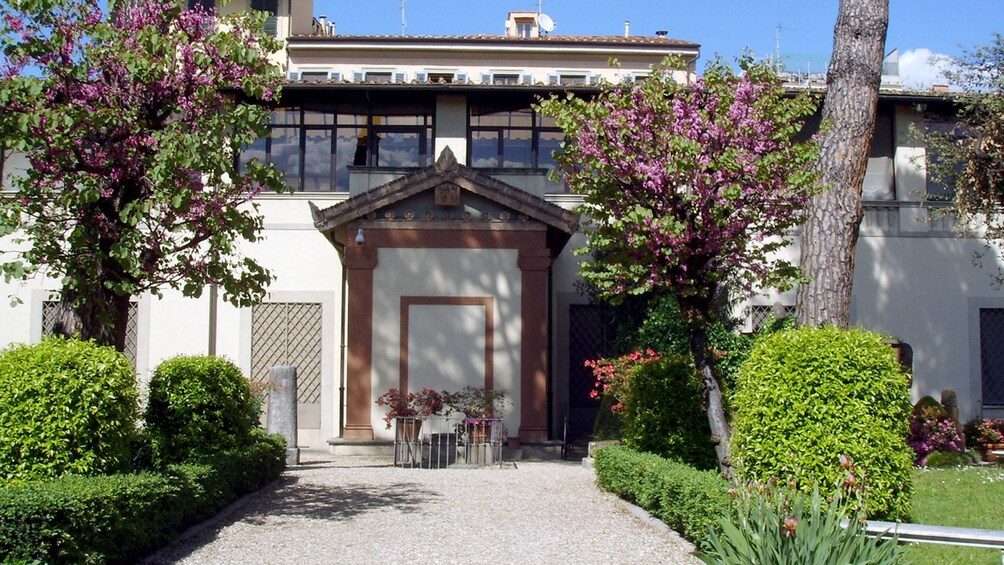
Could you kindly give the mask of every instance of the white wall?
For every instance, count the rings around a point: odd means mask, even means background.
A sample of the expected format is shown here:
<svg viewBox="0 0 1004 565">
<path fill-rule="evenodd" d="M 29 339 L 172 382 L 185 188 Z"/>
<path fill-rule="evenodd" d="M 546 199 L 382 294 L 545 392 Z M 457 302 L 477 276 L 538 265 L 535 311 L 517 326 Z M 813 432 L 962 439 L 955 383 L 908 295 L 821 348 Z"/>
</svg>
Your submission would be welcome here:
<svg viewBox="0 0 1004 565">
<path fill-rule="evenodd" d="M 494 387 L 506 390 L 514 406 L 518 406 L 520 396 L 521 274 L 517 264 L 517 251 L 509 249 L 423 249 L 385 248 L 378 251 L 378 263 L 373 275 L 373 394 L 372 401 L 392 387 L 397 388 L 399 384 L 401 296 L 444 297 L 494 297 Z M 382 420 L 383 412 L 373 404 L 371 422 L 377 439 L 393 439 Z M 462 376 L 443 372 L 442 378 L 455 381 L 449 388 L 455 391 L 467 384 L 478 386 L 484 382 L 473 379 L 461 381 Z M 519 410 L 509 409 L 504 419 L 509 430 L 519 430 Z M 469 340 L 469 356 L 483 356 L 484 350 Z M 475 366 L 478 359 L 470 359 L 457 367 Z"/>
</svg>

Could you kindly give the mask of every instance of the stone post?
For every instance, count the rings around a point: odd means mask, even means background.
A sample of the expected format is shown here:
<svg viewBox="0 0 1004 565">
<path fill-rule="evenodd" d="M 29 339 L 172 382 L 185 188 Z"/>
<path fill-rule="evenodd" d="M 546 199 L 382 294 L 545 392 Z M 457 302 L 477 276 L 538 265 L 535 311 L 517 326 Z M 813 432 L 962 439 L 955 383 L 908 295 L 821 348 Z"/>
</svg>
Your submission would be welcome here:
<svg viewBox="0 0 1004 565">
<path fill-rule="evenodd" d="M 269 371 L 269 384 L 267 428 L 267 432 L 280 434 L 285 438 L 287 446 L 286 453 L 286 465 L 294 465 L 299 464 L 300 451 L 297 445 L 297 368 L 293 366 L 274 366 Z"/>
</svg>

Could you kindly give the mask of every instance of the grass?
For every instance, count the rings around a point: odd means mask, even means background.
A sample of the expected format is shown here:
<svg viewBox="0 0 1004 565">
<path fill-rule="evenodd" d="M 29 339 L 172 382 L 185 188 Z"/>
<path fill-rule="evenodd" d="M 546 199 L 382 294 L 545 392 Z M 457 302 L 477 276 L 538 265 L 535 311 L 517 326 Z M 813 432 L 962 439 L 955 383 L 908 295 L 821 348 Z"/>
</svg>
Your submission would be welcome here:
<svg viewBox="0 0 1004 565">
<path fill-rule="evenodd" d="M 959 467 L 955 468 L 924 470 L 918 471 L 915 476 L 912 522 L 939 525 L 1004 530 L 1004 467 Z M 927 544 L 915 544 L 907 551 L 907 563 L 918 565 L 980 564 L 997 565 L 1001 563 L 1001 552 L 996 550 Z"/>
</svg>

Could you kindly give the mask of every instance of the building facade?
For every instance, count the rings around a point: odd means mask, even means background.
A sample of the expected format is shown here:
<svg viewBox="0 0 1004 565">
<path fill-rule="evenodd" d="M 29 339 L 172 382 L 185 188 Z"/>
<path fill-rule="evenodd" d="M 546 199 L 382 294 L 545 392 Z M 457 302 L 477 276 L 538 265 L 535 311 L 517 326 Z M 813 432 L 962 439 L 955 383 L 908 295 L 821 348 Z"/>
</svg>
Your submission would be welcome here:
<svg viewBox="0 0 1004 565">
<path fill-rule="evenodd" d="M 675 79 L 685 83 L 696 78 L 699 45 L 664 37 L 589 37 L 549 35 L 534 12 L 511 12 L 500 35 L 434 37 L 338 35 L 324 18 L 313 18 L 311 3 L 249 2 L 274 13 L 270 28 L 286 39 L 286 50 L 275 57 L 288 74 L 281 105 L 274 109 L 270 136 L 249 147 L 239 158 L 272 162 L 284 173 L 293 193 L 257 197 L 265 219 L 264 240 L 244 249 L 277 275 L 264 303 L 251 308 L 232 308 L 208 292 L 199 299 L 139 296 L 130 323 L 130 355 L 142 380 L 162 360 L 181 353 L 212 353 L 233 358 L 253 380 L 262 381 L 273 364 L 298 366 L 300 444 L 311 448 L 390 439 L 374 399 L 390 388 L 456 390 L 470 384 L 506 389 L 514 405 L 505 415 L 511 436 L 525 443 L 560 438 L 567 419 L 573 430 L 588 431 L 597 407 L 589 395 L 593 379 L 581 361 L 603 354 L 603 313 L 580 292 L 576 249 L 584 244 L 575 208 L 582 200 L 549 176 L 563 137 L 553 122 L 532 110 L 539 96 L 595 93 L 597 80 L 636 81 L 673 56 Z M 1004 322 L 1004 296 L 989 284 L 996 265 L 974 268 L 970 258 L 983 244 L 958 235 L 949 217 L 937 214 L 924 195 L 944 193 L 925 175 L 926 151 L 910 129 L 932 113 L 949 111 L 942 98 L 931 93 L 883 92 L 865 189 L 866 213 L 859 240 L 853 309 L 855 324 L 894 335 L 914 347 L 914 397 L 955 389 L 963 418 L 996 414 L 1004 405 Z M 0 344 L 41 340 L 59 282 L 41 278 L 3 288 L 24 303 L 2 309 Z M 793 295 L 766 294 L 736 308 L 751 330 L 765 314 L 793 306 Z M 227 11 L 249 5 L 234 1 Z"/>
</svg>

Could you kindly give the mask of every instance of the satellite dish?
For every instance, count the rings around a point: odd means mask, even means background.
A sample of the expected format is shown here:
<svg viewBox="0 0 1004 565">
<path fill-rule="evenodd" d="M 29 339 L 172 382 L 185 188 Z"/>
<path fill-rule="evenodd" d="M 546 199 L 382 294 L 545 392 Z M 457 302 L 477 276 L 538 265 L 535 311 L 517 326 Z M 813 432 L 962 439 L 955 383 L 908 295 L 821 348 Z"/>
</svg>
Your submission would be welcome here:
<svg viewBox="0 0 1004 565">
<path fill-rule="evenodd" d="M 549 33 L 554 30 L 556 24 L 552 18 L 546 14 L 540 13 L 537 18 L 538 25 L 542 31 Z"/>
</svg>

